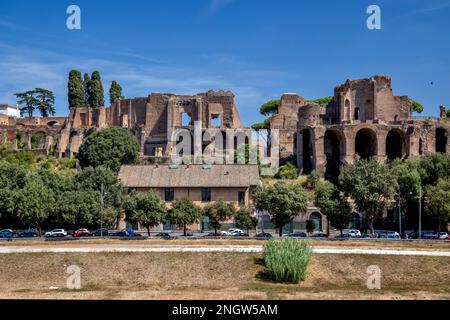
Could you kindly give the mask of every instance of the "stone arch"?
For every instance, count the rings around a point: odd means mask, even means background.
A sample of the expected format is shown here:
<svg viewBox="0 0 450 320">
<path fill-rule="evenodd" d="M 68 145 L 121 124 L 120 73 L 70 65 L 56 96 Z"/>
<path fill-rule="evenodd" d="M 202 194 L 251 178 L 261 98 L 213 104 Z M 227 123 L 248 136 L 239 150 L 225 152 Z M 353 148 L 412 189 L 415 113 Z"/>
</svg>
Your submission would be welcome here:
<svg viewBox="0 0 450 320">
<path fill-rule="evenodd" d="M 61 124 L 59 121 L 55 120 L 47 122 L 47 126 L 51 128 L 57 127 L 62 125 Z"/>
<path fill-rule="evenodd" d="M 442 128 L 436 128 L 435 139 L 435 149 L 436 153 L 441 153 L 445 154 L 447 151 L 448 136 L 447 135 L 446 129 Z"/>
<path fill-rule="evenodd" d="M 312 212 L 309 217 L 309 221 L 310 220 L 314 222 L 314 231 L 322 231 L 322 214 L 319 212 Z"/>
<path fill-rule="evenodd" d="M 377 155 L 377 137 L 376 132 L 372 129 L 368 127 L 364 127 L 358 131 L 355 137 L 355 153 L 359 155 L 360 157 L 365 159 L 370 158 Z"/>
<path fill-rule="evenodd" d="M 343 133 L 334 129 L 330 129 L 325 132 L 324 139 L 324 153 L 326 157 L 325 172 L 325 179 L 337 184 L 340 171 L 340 167 L 343 163 L 342 164 L 342 160 L 345 154 L 345 137 Z"/>
<path fill-rule="evenodd" d="M 402 130 L 398 129 L 393 129 L 388 132 L 386 139 L 386 153 L 387 159 L 392 160 L 405 157 L 407 153 L 406 150 L 406 135 Z"/>
<path fill-rule="evenodd" d="M 31 149 L 44 149 L 46 144 L 47 133 L 43 131 L 37 131 L 35 132 L 29 133 L 30 139 L 30 143 Z"/>
<path fill-rule="evenodd" d="M 312 172 L 313 168 L 313 146 L 312 133 L 310 129 L 304 129 L 301 131 L 302 139 L 302 173 L 305 174 L 309 174 Z"/>
</svg>

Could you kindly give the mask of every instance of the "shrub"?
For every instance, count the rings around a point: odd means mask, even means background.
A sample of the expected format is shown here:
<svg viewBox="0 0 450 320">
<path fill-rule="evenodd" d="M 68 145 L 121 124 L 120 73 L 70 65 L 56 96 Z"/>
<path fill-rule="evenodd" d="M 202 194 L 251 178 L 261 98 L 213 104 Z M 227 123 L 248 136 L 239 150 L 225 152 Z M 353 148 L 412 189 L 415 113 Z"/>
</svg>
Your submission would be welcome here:
<svg viewBox="0 0 450 320">
<path fill-rule="evenodd" d="M 275 281 L 282 282 L 296 283 L 305 280 L 312 253 L 312 249 L 308 241 L 292 239 L 285 239 L 280 241 L 272 240 L 267 242 L 264 246 L 264 257 L 265 265 Z"/>
<path fill-rule="evenodd" d="M 290 180 L 295 179 L 299 176 L 298 175 L 297 169 L 292 163 L 288 162 L 288 163 L 280 167 L 278 172 L 275 176 L 276 179 L 281 179 L 285 180 L 286 179 Z"/>
<path fill-rule="evenodd" d="M 306 188 L 311 190 L 316 189 L 317 186 L 320 181 L 321 177 L 320 178 L 320 173 L 316 171 L 311 172 L 307 177 L 307 181 L 306 179 L 305 186 Z"/>
</svg>

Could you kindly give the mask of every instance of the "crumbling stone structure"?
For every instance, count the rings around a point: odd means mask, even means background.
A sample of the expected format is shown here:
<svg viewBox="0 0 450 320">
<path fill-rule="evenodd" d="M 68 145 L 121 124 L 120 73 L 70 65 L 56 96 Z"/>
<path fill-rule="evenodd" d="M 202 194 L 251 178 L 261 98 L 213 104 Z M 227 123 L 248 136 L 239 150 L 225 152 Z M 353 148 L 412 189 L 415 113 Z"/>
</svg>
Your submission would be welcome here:
<svg viewBox="0 0 450 320">
<path fill-rule="evenodd" d="M 152 93 L 146 98 L 138 98 L 118 100 L 108 108 L 93 109 L 86 107 L 72 108 L 67 118 L 17 118 L 0 115 L 0 141 L 10 141 L 19 149 L 36 149 L 31 146 L 31 138 L 34 133 L 42 135 L 43 142 L 38 149 L 47 154 L 53 149 L 56 157 L 67 157 L 76 155 L 83 140 L 94 131 L 110 126 L 119 126 L 128 129 L 133 132 L 140 142 L 142 156 L 166 156 L 174 145 L 171 140 L 173 129 L 184 128 L 193 132 L 194 122 L 201 121 L 202 131 L 212 127 L 220 130 L 244 128 L 240 119 L 234 99 L 234 94 L 228 91 L 209 91 L 190 96 L 158 93 Z M 26 143 L 21 143 L 23 138 Z"/>
<path fill-rule="evenodd" d="M 329 180 L 336 180 L 339 175 L 340 165 L 354 163 L 356 159 L 374 157 L 381 162 L 398 158 L 411 158 L 436 152 L 450 153 L 450 124 L 444 119 L 430 119 L 422 120 L 414 119 L 412 115 L 412 101 L 406 96 L 397 97 L 393 95 L 390 78 L 386 76 L 375 76 L 369 79 L 351 80 L 335 88 L 333 101 L 325 105 L 306 104 L 300 98 L 298 104 L 287 111 L 280 108 L 279 113 L 287 113 L 288 117 L 292 117 L 293 109 L 298 111 L 296 147 L 291 147 L 292 139 L 288 141 L 290 149 L 296 148 L 297 164 L 303 175 L 316 170 Z M 291 131 L 293 126 L 291 122 L 285 129 Z"/>
</svg>

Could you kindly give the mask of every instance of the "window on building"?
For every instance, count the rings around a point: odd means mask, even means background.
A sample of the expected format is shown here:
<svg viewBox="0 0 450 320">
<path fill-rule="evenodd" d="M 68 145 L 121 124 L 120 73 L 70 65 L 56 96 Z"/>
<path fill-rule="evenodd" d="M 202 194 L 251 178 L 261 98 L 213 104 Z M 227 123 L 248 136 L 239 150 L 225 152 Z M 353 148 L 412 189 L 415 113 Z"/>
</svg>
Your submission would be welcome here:
<svg viewBox="0 0 450 320">
<path fill-rule="evenodd" d="M 211 188 L 202 188 L 201 191 L 202 202 L 210 202 L 211 200 Z"/>
<path fill-rule="evenodd" d="M 239 205 L 245 205 L 245 192 L 240 192 L 242 191 L 238 192 L 238 201 Z"/>
<path fill-rule="evenodd" d="M 354 111 L 354 120 L 360 120 L 360 108 L 355 108 Z"/>
<path fill-rule="evenodd" d="M 174 188 L 165 188 L 165 200 L 166 202 L 170 202 L 174 200 Z"/>
</svg>

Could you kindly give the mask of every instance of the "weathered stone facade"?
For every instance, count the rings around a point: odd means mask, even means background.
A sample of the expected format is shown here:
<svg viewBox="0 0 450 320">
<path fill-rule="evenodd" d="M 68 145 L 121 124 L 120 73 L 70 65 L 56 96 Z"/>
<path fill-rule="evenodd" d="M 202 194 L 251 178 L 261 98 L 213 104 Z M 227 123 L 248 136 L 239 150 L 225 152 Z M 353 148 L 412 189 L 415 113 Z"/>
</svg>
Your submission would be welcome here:
<svg viewBox="0 0 450 320">
<path fill-rule="evenodd" d="M 302 102 L 297 105 L 298 117 L 296 146 L 297 164 L 303 174 L 307 174 L 316 169 L 327 179 L 334 180 L 338 178 L 340 165 L 354 163 L 356 159 L 374 157 L 381 161 L 398 158 L 411 158 L 436 152 L 450 153 L 450 124 L 445 118 L 420 120 L 414 119 L 412 115 L 412 101 L 406 96 L 398 97 L 393 95 L 390 78 L 385 76 L 375 76 L 369 79 L 355 80 L 348 80 L 345 84 L 335 87 L 333 100 L 327 105 L 306 104 Z M 287 113 L 292 117 L 292 110 Z"/>
<path fill-rule="evenodd" d="M 190 96 L 170 94 L 152 93 L 146 98 L 138 98 L 118 100 L 108 108 L 93 109 L 85 107 L 71 109 L 68 118 L 17 118 L 0 115 L 0 141 L 8 141 L 13 143 L 17 148 L 38 151 L 47 154 L 54 149 L 56 157 L 66 157 L 76 155 L 83 140 L 90 134 L 96 130 L 111 126 L 119 126 L 131 130 L 141 143 L 141 152 L 143 156 L 166 156 L 173 146 L 172 135 L 173 130 L 179 128 L 187 129 L 193 132 L 195 122 L 201 121 L 201 129 L 216 128 L 220 130 L 243 128 L 234 99 L 234 94 L 228 91 L 209 91 Z M 37 134 L 42 135 L 43 142 L 36 148 L 31 146 L 31 136 Z M 187 122 L 183 124 L 183 118 L 188 118 Z"/>
</svg>

